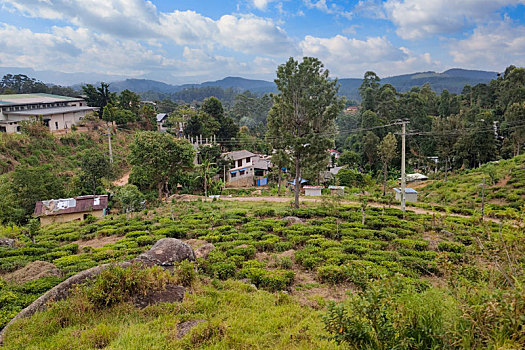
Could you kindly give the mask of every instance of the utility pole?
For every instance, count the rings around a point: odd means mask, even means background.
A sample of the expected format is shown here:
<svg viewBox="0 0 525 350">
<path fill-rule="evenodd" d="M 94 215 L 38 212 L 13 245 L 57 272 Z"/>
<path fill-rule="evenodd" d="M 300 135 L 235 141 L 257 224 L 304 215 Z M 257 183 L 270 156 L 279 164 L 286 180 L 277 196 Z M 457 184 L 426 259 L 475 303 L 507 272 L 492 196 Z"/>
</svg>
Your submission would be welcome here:
<svg viewBox="0 0 525 350">
<path fill-rule="evenodd" d="M 401 121 L 402 127 L 402 135 L 401 133 L 402 138 L 401 161 L 401 209 L 404 213 L 406 210 L 406 177 L 405 164 L 406 142 L 406 126 L 409 122 L 406 120 Z"/>
<path fill-rule="evenodd" d="M 483 177 L 483 180 L 481 185 L 482 187 L 482 196 L 481 213 L 481 218 L 483 221 L 484 215 L 484 210 L 485 192 L 485 177 Z"/>
<path fill-rule="evenodd" d="M 108 124 L 108 144 L 109 152 L 110 164 L 114 163 L 113 162 L 112 146 L 111 139 L 111 129 L 109 123 Z"/>
</svg>

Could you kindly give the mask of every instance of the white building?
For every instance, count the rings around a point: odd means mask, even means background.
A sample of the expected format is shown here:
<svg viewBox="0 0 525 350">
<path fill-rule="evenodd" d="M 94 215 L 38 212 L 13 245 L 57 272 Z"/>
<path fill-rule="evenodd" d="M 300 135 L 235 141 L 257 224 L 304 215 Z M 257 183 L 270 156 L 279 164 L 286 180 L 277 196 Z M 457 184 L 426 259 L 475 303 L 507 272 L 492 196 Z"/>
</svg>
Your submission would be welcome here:
<svg viewBox="0 0 525 350">
<path fill-rule="evenodd" d="M 303 188 L 305 192 L 305 196 L 321 196 L 321 192 L 324 187 L 322 186 L 304 186 Z"/>
<path fill-rule="evenodd" d="M 88 106 L 84 99 L 40 93 L 34 94 L 24 94 L 0 95 L 0 132 L 12 133 L 20 131 L 20 122 L 25 121 L 30 121 L 40 117 L 42 121 L 51 131 L 69 129 L 73 125 L 78 123 L 88 114 L 97 109 Z"/>
<path fill-rule="evenodd" d="M 405 188 L 405 198 L 406 202 L 417 202 L 417 196 L 418 192 L 415 190 L 411 188 Z M 397 201 L 401 201 L 401 189 L 397 188 L 394 188 L 395 194 L 395 198 Z"/>
</svg>

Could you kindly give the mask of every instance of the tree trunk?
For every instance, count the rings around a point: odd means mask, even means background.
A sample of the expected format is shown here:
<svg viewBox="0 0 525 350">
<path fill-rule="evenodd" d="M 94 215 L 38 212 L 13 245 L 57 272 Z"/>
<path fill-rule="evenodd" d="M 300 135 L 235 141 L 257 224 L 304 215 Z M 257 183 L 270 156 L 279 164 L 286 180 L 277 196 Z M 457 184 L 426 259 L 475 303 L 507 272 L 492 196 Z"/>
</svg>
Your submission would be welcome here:
<svg viewBox="0 0 525 350">
<path fill-rule="evenodd" d="M 282 195 L 281 194 L 281 179 L 282 167 L 279 167 L 278 176 L 278 196 Z"/>
<path fill-rule="evenodd" d="M 206 170 L 205 168 L 204 175 L 204 192 L 205 198 L 209 197 L 207 195 L 207 183 L 206 174 Z"/>
<path fill-rule="evenodd" d="M 387 177 L 387 165 L 385 161 L 383 172 L 384 170 L 384 181 L 383 196 L 387 195 L 386 194 Z"/>
<path fill-rule="evenodd" d="M 300 185 L 301 187 L 300 181 L 301 183 L 300 176 L 300 170 L 299 159 L 300 158 L 296 157 L 295 166 L 296 170 L 295 179 L 295 185 L 294 189 L 295 193 L 295 201 L 294 206 L 297 210 L 299 207 L 299 203 Z"/>
<path fill-rule="evenodd" d="M 446 157 L 445 160 L 445 177 L 444 182 L 447 182 L 448 166 L 448 157 Z"/>
</svg>

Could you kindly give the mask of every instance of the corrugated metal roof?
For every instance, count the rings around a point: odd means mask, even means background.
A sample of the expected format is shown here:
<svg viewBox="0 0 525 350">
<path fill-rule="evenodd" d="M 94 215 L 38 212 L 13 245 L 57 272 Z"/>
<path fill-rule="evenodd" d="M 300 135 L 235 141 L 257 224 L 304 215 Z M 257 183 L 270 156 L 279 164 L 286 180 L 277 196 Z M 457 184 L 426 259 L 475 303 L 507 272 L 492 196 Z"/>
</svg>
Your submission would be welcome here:
<svg viewBox="0 0 525 350">
<path fill-rule="evenodd" d="M 169 115 L 165 114 L 167 113 L 160 113 L 156 115 L 156 118 L 157 122 L 160 122 Z"/>
<path fill-rule="evenodd" d="M 415 194 L 419 193 L 415 190 L 411 188 L 405 188 L 405 193 L 417 193 Z M 395 188 L 394 189 L 395 191 L 399 193 L 401 193 L 401 189 Z"/>
<path fill-rule="evenodd" d="M 3 112 L 7 115 L 28 116 L 41 116 L 68 113 L 78 112 L 85 111 L 93 111 L 97 108 L 84 106 L 83 107 L 71 106 L 65 107 L 45 108 L 39 109 L 35 109 L 20 111 L 15 111 Z"/>
<path fill-rule="evenodd" d="M 75 213 L 88 212 L 95 210 L 101 210 L 107 208 L 108 202 L 108 195 L 91 195 L 89 196 L 82 196 L 64 199 L 54 199 L 46 201 L 38 201 L 35 206 L 34 216 L 47 216 L 67 214 Z"/>
<path fill-rule="evenodd" d="M 44 103 L 67 102 L 80 101 L 84 99 L 80 98 L 76 98 L 72 97 L 49 94 L 41 93 L 36 93 L 32 94 L 16 94 L 0 95 L 0 105 L 16 105 L 33 104 Z"/>
</svg>

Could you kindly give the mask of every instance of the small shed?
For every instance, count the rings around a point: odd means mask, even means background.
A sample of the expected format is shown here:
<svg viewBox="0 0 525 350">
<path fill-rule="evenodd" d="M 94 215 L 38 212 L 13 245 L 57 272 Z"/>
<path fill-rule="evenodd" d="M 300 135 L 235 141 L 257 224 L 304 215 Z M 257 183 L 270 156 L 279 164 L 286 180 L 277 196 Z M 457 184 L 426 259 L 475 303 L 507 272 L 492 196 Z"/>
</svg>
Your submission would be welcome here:
<svg viewBox="0 0 525 350">
<path fill-rule="evenodd" d="M 417 196 L 418 192 L 415 190 L 411 188 L 405 188 L 405 198 L 406 202 L 417 202 Z M 401 189 L 397 188 L 394 188 L 395 194 L 395 199 L 399 201 L 401 201 Z"/>
<path fill-rule="evenodd" d="M 305 194 L 305 196 L 321 196 L 321 190 L 325 187 L 321 186 L 304 186 Z"/>
<path fill-rule="evenodd" d="M 332 195 L 343 196 L 344 194 L 345 186 L 329 186 L 331 196 Z"/>
</svg>

